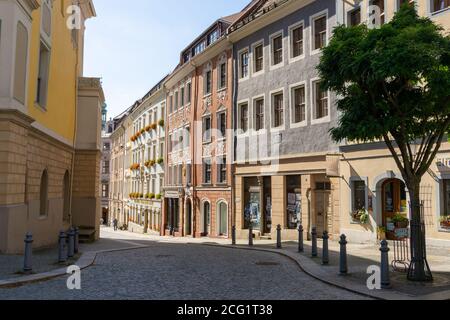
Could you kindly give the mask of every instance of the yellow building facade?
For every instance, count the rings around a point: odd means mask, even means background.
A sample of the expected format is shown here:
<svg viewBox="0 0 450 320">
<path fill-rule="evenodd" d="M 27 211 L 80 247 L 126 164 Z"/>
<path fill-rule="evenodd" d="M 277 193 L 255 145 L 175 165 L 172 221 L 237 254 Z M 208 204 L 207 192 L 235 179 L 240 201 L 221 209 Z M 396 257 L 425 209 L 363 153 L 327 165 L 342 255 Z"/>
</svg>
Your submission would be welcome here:
<svg viewBox="0 0 450 320">
<path fill-rule="evenodd" d="M 395 213 L 401 213 L 410 217 L 409 198 L 406 186 L 399 170 L 391 154 L 384 143 L 346 144 L 340 148 L 342 155 L 339 165 L 339 171 L 341 176 L 340 215 L 341 232 L 346 234 L 351 242 L 360 242 L 377 241 L 385 233 L 390 241 L 397 236 L 391 218 Z M 427 174 L 423 177 L 420 194 L 423 207 L 423 218 L 426 228 L 427 243 L 435 246 L 450 247 L 450 228 L 447 222 L 450 218 L 450 143 L 444 141 L 433 164 Z M 390 21 L 401 4 L 406 2 L 414 3 L 420 15 L 429 18 L 443 27 L 445 33 L 450 32 L 450 2 L 445 0 L 377 0 L 365 0 L 361 1 L 341 0 L 338 6 L 342 13 L 340 22 L 348 25 L 367 22 L 371 11 L 370 5 L 377 5 L 380 9 L 381 17 L 380 22 Z M 356 212 L 361 209 L 365 209 L 370 214 L 368 223 L 362 223 L 358 220 Z"/>
<path fill-rule="evenodd" d="M 85 234 L 92 238 L 98 237 L 100 216 L 99 183 L 101 108 L 104 98 L 99 78 L 82 78 L 83 63 L 84 21 L 96 15 L 92 1 L 85 1 L 81 4 L 74 6 L 79 1 L 63 0 L 0 0 L 0 240 L 0 253 L 17 253 L 23 251 L 23 238 L 27 232 L 33 233 L 35 247 L 44 247 L 56 244 L 59 232 L 73 226 L 80 226 Z"/>
</svg>

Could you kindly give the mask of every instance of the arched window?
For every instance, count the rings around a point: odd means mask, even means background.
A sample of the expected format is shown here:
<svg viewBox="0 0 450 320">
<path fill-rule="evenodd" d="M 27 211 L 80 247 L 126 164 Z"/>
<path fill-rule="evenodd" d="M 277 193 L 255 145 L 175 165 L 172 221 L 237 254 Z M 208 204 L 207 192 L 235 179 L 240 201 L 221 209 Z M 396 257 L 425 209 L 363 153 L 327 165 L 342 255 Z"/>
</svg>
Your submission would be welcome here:
<svg viewBox="0 0 450 320">
<path fill-rule="evenodd" d="M 218 203 L 217 210 L 218 231 L 218 235 L 221 236 L 226 236 L 228 233 L 228 206 L 226 202 L 222 201 Z"/>
<path fill-rule="evenodd" d="M 70 180 L 69 173 L 70 172 L 66 171 L 63 182 L 63 221 L 67 222 L 70 221 Z"/>
<path fill-rule="evenodd" d="M 47 216 L 48 214 L 48 175 L 47 170 L 44 170 L 42 176 L 41 175 L 40 192 L 40 216 Z"/>
</svg>

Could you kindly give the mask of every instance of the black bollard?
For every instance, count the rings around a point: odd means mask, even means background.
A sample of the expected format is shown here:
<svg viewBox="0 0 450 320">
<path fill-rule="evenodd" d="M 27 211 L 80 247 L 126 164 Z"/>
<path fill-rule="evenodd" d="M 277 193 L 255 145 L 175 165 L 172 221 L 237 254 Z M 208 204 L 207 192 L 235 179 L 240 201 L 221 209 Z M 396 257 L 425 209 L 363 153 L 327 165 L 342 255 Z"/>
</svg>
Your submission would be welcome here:
<svg viewBox="0 0 450 320">
<path fill-rule="evenodd" d="M 253 228 L 251 225 L 249 228 L 249 246 L 253 246 Z"/>
<path fill-rule="evenodd" d="M 347 242 L 345 234 L 341 235 L 339 245 L 340 243 L 340 274 L 344 275 L 348 273 L 347 253 Z"/>
<path fill-rule="evenodd" d="M 389 256 L 389 252 L 390 250 L 388 246 L 388 242 L 384 239 L 381 243 L 381 249 L 380 247 L 381 257 L 381 286 L 383 289 L 387 289 L 391 288 L 390 279 L 390 275 Z"/>
<path fill-rule="evenodd" d="M 317 230 L 314 226 L 314 228 L 312 228 L 311 237 L 312 235 L 312 257 L 316 257 L 318 256 L 317 241 Z"/>
<path fill-rule="evenodd" d="M 281 225 L 278 225 L 277 228 L 277 249 L 282 249 L 281 231 Z"/>
<path fill-rule="evenodd" d="M 31 233 L 27 233 L 24 242 L 25 242 L 24 261 L 24 267 L 23 269 L 24 273 L 31 273 L 32 271 L 32 249 L 33 237 Z"/>
<path fill-rule="evenodd" d="M 300 225 L 298 229 L 299 233 L 298 251 L 299 252 L 301 253 L 304 252 L 304 241 L 303 234 L 304 230 L 302 225 Z"/>
<path fill-rule="evenodd" d="M 65 263 L 67 260 L 66 243 L 67 239 L 66 235 L 64 231 L 61 231 L 59 235 L 59 253 L 58 262 L 61 263 Z"/>
<path fill-rule="evenodd" d="M 236 226 L 233 226 L 232 229 L 232 244 L 233 246 L 236 245 Z"/>
<path fill-rule="evenodd" d="M 329 235 L 327 231 L 324 231 L 323 236 L 323 246 L 322 263 L 324 265 L 328 265 L 329 263 L 329 247 L 328 243 L 329 239 Z"/>
<path fill-rule="evenodd" d="M 75 233 L 73 228 L 70 228 L 69 232 L 68 233 L 68 256 L 69 258 L 73 258 L 75 254 L 74 251 Z"/>
</svg>

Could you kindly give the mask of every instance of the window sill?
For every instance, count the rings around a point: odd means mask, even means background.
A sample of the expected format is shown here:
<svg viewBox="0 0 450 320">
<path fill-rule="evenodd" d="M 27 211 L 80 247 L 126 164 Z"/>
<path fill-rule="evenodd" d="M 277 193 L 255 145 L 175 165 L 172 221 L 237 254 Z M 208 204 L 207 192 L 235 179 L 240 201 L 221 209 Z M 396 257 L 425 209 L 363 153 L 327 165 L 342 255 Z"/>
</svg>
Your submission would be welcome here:
<svg viewBox="0 0 450 320">
<path fill-rule="evenodd" d="M 227 91 L 227 86 L 220 88 L 218 88 L 217 93 L 221 93 L 222 92 Z"/>
<path fill-rule="evenodd" d="M 267 129 L 259 129 L 261 130 L 256 130 L 258 131 L 254 130 L 252 131 L 252 135 L 257 135 L 255 136 L 263 135 L 267 134 Z"/>
<path fill-rule="evenodd" d="M 203 100 L 204 99 L 208 98 L 212 96 L 212 93 L 207 93 L 207 94 L 203 96 Z"/>
<path fill-rule="evenodd" d="M 270 129 L 270 132 L 273 133 L 278 133 L 285 130 L 285 126 L 282 126 L 278 127 L 274 127 Z"/>
<path fill-rule="evenodd" d="M 330 116 L 326 116 L 328 117 L 320 118 L 312 120 L 311 124 L 313 125 L 317 125 L 322 124 L 329 123 L 331 120 Z"/>
<path fill-rule="evenodd" d="M 256 72 L 252 74 L 252 77 L 257 77 L 263 75 L 265 72 L 264 68 L 263 70 Z"/>
<path fill-rule="evenodd" d="M 301 121 L 303 122 L 295 123 L 291 123 L 290 126 L 291 129 L 302 128 L 303 128 L 307 126 L 307 121 Z"/>
<path fill-rule="evenodd" d="M 249 80 L 249 76 L 241 78 L 240 77 L 238 81 L 239 83 L 244 82 L 248 80 Z"/>
<path fill-rule="evenodd" d="M 270 68 L 271 71 L 281 68 L 285 65 L 284 62 L 284 61 L 281 62 L 276 65 L 271 65 Z"/>
<path fill-rule="evenodd" d="M 437 11 L 434 12 L 430 12 L 430 15 L 431 17 L 438 16 L 447 11 L 450 10 L 450 7 L 446 7 L 448 8 L 441 9 Z"/>
<path fill-rule="evenodd" d="M 301 60 L 305 59 L 305 54 L 303 54 L 297 57 L 294 57 L 289 59 L 289 64 L 290 64 L 301 61 Z"/>
</svg>

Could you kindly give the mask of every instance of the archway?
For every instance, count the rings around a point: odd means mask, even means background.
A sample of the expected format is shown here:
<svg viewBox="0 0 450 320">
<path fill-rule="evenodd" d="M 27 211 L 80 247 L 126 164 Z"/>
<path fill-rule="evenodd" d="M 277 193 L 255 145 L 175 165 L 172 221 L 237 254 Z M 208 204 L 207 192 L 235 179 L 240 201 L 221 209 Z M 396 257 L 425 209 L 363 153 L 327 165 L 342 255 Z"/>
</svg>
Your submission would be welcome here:
<svg viewBox="0 0 450 320">
<path fill-rule="evenodd" d="M 228 234 L 228 204 L 224 201 L 222 200 L 218 202 L 217 207 L 217 232 L 219 236 L 227 236 Z"/>
</svg>

